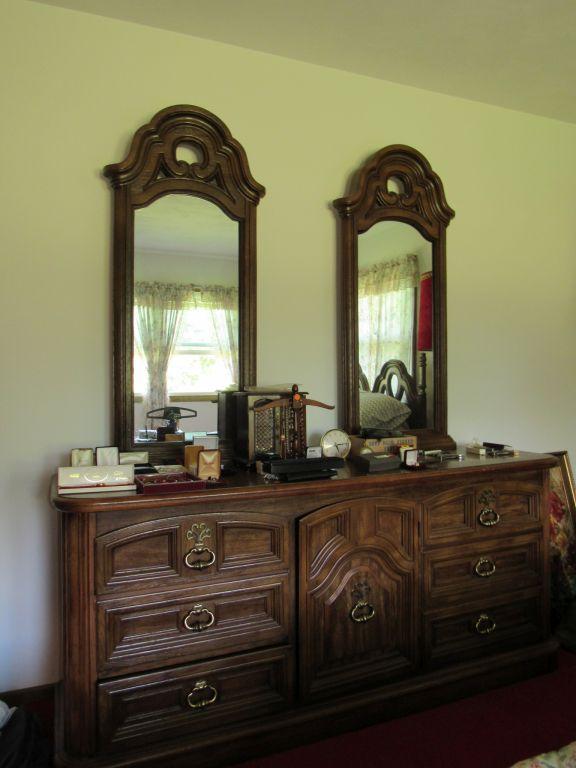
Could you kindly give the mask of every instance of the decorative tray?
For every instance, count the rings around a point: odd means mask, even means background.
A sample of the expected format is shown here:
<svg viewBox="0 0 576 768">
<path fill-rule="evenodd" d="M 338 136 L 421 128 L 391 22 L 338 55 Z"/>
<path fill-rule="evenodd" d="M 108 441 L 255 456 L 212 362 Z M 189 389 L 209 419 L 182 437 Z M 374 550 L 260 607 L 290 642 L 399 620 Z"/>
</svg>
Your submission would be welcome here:
<svg viewBox="0 0 576 768">
<path fill-rule="evenodd" d="M 215 480 L 205 480 L 197 479 L 185 472 L 180 473 L 158 474 L 139 476 L 134 477 L 137 488 L 137 492 L 147 495 L 184 492 L 201 490 L 209 488 L 218 487 L 221 483 Z"/>
</svg>

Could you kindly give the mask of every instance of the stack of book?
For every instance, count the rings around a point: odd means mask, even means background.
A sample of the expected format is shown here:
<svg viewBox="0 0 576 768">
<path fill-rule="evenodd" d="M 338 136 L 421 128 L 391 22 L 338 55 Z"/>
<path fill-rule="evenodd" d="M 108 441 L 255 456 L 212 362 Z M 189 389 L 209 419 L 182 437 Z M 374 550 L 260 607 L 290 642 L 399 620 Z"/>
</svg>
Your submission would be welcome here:
<svg viewBox="0 0 576 768">
<path fill-rule="evenodd" d="M 494 457 L 513 456 L 519 454 L 512 446 L 504 444 L 492 442 L 481 442 L 475 441 L 466 446 L 466 451 L 468 454 L 480 456 Z"/>
<path fill-rule="evenodd" d="M 334 477 L 338 469 L 344 466 L 344 459 L 337 457 L 318 458 L 272 459 L 266 461 L 262 461 L 259 467 L 261 473 L 275 477 L 284 482 L 296 482 L 304 480 L 311 480 Z"/>
<path fill-rule="evenodd" d="M 401 448 L 417 449 L 417 437 L 413 435 L 398 435 L 378 438 L 364 438 L 360 436 L 351 436 L 352 444 L 350 458 L 358 467 L 367 473 L 377 473 L 397 470 L 402 465 Z"/>
</svg>

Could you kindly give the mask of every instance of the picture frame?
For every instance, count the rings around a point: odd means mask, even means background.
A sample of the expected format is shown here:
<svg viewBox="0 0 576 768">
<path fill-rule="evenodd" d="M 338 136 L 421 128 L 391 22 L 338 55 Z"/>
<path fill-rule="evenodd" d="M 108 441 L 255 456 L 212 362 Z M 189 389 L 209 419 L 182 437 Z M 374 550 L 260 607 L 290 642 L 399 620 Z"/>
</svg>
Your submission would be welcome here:
<svg viewBox="0 0 576 768">
<path fill-rule="evenodd" d="M 559 465 L 550 470 L 550 478 L 551 490 L 557 494 L 570 516 L 573 528 L 576 528 L 576 487 L 569 457 L 567 451 L 556 451 L 550 453 L 559 459 Z"/>
<path fill-rule="evenodd" d="M 550 536 L 551 601 L 552 624 L 556 635 L 564 647 L 576 650 L 576 498 L 574 478 L 567 451 L 549 452 L 558 459 L 558 465 L 550 469 L 550 487 L 548 513 Z"/>
</svg>

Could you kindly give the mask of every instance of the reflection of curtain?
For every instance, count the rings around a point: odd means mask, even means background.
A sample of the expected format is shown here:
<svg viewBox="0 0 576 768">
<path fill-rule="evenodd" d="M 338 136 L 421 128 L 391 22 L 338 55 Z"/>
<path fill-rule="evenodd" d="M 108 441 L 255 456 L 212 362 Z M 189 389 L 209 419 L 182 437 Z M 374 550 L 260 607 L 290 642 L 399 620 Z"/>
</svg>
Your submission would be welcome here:
<svg viewBox="0 0 576 768">
<path fill-rule="evenodd" d="M 219 355 L 227 367 L 233 383 L 238 383 L 238 289 L 215 285 L 201 286 L 193 284 L 173 284 L 157 282 L 137 282 L 135 288 L 136 342 L 146 362 L 148 374 L 148 391 L 145 396 L 146 410 L 164 406 L 168 398 L 166 377 L 170 358 L 176 347 L 182 340 L 178 338 L 184 310 L 209 309 Z"/>
<path fill-rule="evenodd" d="M 155 282 L 153 283 L 135 283 L 135 294 L 136 342 L 146 363 L 147 373 L 147 390 L 144 394 L 144 412 L 168 405 L 167 373 L 170 357 L 176 345 L 182 317 L 182 296 L 178 286 Z"/>
<path fill-rule="evenodd" d="M 220 286 L 208 286 L 202 288 L 200 295 L 201 305 L 209 308 L 220 355 L 228 370 L 233 384 L 237 384 L 239 380 L 238 373 L 238 292 L 236 288 L 227 288 Z"/>
<path fill-rule="evenodd" d="M 405 363 L 409 372 L 413 373 L 412 366 L 414 319 L 415 312 L 414 289 L 418 285 L 419 273 L 417 256 L 411 254 L 393 261 L 380 263 L 358 271 L 359 356 L 360 365 L 372 386 L 383 364 L 390 359 L 399 359 Z"/>
</svg>

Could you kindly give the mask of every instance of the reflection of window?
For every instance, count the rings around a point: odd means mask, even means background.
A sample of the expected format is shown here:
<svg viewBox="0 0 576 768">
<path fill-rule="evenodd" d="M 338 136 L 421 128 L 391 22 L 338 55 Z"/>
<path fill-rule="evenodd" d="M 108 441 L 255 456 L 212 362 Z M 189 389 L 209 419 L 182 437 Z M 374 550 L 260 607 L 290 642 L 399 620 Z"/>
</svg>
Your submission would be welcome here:
<svg viewBox="0 0 576 768">
<path fill-rule="evenodd" d="M 233 385 L 232 374 L 221 354 L 212 319 L 212 311 L 219 315 L 218 320 L 222 325 L 224 310 L 192 309 L 182 310 L 182 317 L 178 336 L 173 350 L 168 362 L 167 375 L 167 391 L 169 397 L 200 392 L 211 392 Z M 145 358 L 139 351 L 142 342 L 137 337 L 134 361 L 134 392 L 142 396 L 147 390 L 147 371 Z M 138 336 L 138 325 L 136 321 L 134 331 Z"/>
<path fill-rule="evenodd" d="M 360 270 L 358 276 L 358 295 L 359 363 L 371 387 L 385 362 L 392 359 L 398 359 L 404 362 L 409 372 L 413 373 L 413 343 L 415 311 L 415 289 L 418 283 L 418 264 L 416 255 L 409 255 L 400 259 L 379 264 L 367 269 Z"/>
<path fill-rule="evenodd" d="M 162 407 L 168 402 L 170 396 L 215 391 L 237 382 L 238 353 L 238 293 L 236 288 L 139 282 L 135 286 L 134 333 L 134 392 L 143 396 L 146 410 Z"/>
</svg>

